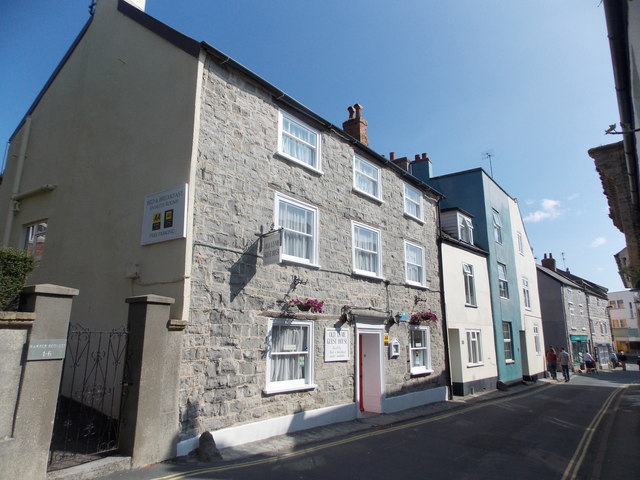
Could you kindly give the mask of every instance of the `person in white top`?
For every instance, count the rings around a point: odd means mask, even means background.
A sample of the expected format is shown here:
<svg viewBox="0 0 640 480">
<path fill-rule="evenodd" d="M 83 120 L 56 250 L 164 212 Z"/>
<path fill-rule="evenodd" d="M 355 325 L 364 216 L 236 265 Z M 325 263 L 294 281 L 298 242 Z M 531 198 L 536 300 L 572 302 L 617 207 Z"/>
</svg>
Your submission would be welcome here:
<svg viewBox="0 0 640 480">
<path fill-rule="evenodd" d="M 595 372 L 597 373 L 595 361 L 593 357 L 589 352 L 585 352 L 583 355 L 583 359 L 585 363 L 586 369 L 586 373 L 591 373 Z"/>
</svg>

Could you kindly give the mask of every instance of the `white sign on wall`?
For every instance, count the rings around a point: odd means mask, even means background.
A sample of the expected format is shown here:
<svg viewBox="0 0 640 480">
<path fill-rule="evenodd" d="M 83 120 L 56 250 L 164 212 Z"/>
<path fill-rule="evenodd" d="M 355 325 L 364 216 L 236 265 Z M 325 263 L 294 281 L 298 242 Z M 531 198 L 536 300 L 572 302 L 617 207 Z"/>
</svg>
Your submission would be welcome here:
<svg viewBox="0 0 640 480">
<path fill-rule="evenodd" d="M 146 196 L 144 202 L 144 208 L 141 241 L 141 245 L 156 243 L 186 237 L 186 224 L 187 192 L 188 184 L 183 185 L 170 190 Z"/>
<path fill-rule="evenodd" d="M 327 328 L 325 330 L 325 362 L 341 361 L 345 361 L 349 360 L 349 330 L 345 329 Z"/>
<path fill-rule="evenodd" d="M 281 229 L 266 234 L 263 239 L 263 265 L 277 264 L 281 262 L 282 240 L 283 230 Z"/>
</svg>

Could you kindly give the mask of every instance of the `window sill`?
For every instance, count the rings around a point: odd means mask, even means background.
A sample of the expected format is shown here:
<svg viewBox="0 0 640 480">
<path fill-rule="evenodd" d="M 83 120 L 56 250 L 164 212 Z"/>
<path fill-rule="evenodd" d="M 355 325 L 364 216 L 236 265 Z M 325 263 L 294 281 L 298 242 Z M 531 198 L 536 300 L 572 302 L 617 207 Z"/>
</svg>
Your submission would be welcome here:
<svg viewBox="0 0 640 480">
<path fill-rule="evenodd" d="M 484 366 L 484 363 L 482 362 L 480 363 L 471 363 L 467 364 L 467 368 L 472 368 Z"/>
<path fill-rule="evenodd" d="M 365 197 L 368 199 L 372 200 L 381 205 L 385 202 L 380 198 L 358 189 L 356 187 L 352 187 L 353 192 Z"/>
<path fill-rule="evenodd" d="M 384 277 L 376 275 L 376 274 L 369 272 L 362 271 L 358 271 L 354 270 L 353 272 L 352 270 L 352 276 L 362 277 L 365 278 L 373 280 L 384 281 L 385 279 Z"/>
<path fill-rule="evenodd" d="M 320 269 L 321 267 L 319 264 L 306 262 L 301 260 L 296 260 L 292 258 L 283 258 L 279 264 L 280 265 L 287 265 L 285 264 L 300 266 L 304 266 L 313 269 Z"/>
<path fill-rule="evenodd" d="M 479 307 L 475 304 L 465 304 L 465 307 L 472 308 L 477 308 Z"/>
<path fill-rule="evenodd" d="M 434 373 L 432 369 L 423 368 L 417 369 L 417 368 L 411 370 L 410 375 L 412 377 L 417 377 L 429 375 L 429 374 Z"/>
<path fill-rule="evenodd" d="M 315 390 L 318 386 L 315 384 L 308 384 L 304 385 L 284 387 L 276 387 L 278 386 L 267 387 L 263 389 L 263 393 L 267 395 L 271 395 L 281 393 L 286 393 L 304 391 Z"/>
<path fill-rule="evenodd" d="M 417 217 L 414 216 L 406 212 L 403 213 L 405 214 L 403 214 L 405 218 L 412 220 L 422 225 L 426 224 L 425 223 L 424 219 Z"/>
<path fill-rule="evenodd" d="M 416 288 L 422 290 L 429 290 L 429 286 L 426 284 L 413 283 L 413 282 L 406 281 L 405 284 L 407 287 L 411 287 Z"/>
<path fill-rule="evenodd" d="M 301 161 L 282 152 L 276 152 L 277 156 L 298 166 L 302 167 L 312 173 L 320 175 L 324 175 L 323 171 L 315 167 Z"/>
<path fill-rule="evenodd" d="M 505 363 L 508 364 L 514 364 L 516 363 L 515 360 L 505 360 Z"/>
</svg>

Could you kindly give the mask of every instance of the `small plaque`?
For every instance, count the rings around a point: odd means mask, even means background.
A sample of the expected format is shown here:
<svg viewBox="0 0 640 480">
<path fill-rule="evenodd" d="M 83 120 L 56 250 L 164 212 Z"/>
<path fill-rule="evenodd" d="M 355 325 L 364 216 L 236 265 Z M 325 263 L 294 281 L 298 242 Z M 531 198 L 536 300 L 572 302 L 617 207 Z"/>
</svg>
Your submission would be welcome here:
<svg viewBox="0 0 640 480">
<path fill-rule="evenodd" d="M 39 340 L 32 340 L 29 345 L 27 356 L 27 361 L 48 360 L 64 359 L 65 355 L 67 341 L 64 339 L 43 339 Z"/>
</svg>

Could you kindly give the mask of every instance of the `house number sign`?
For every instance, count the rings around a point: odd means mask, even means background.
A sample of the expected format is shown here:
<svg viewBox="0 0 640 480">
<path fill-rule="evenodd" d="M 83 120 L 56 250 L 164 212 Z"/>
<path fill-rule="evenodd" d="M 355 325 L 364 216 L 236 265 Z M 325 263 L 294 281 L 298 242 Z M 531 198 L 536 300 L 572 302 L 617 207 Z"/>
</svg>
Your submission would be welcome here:
<svg viewBox="0 0 640 480">
<path fill-rule="evenodd" d="M 27 361 L 64 359 L 66 348 L 67 339 L 43 339 L 39 340 L 32 340 L 29 346 L 27 354 Z"/>
</svg>

